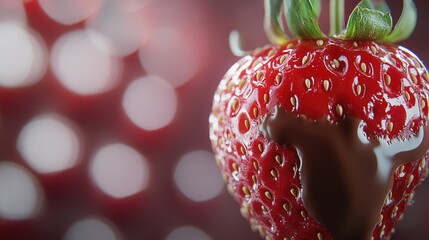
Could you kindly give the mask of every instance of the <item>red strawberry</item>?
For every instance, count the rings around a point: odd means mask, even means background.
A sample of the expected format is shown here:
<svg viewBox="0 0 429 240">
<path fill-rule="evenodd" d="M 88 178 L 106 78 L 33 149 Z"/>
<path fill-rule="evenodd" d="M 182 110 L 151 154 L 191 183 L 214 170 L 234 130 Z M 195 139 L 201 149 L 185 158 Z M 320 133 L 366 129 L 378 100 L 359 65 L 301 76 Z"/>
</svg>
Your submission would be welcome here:
<svg viewBox="0 0 429 240">
<path fill-rule="evenodd" d="M 371 239 L 387 239 L 394 231 L 394 226 L 401 218 L 406 208 L 411 204 L 414 190 L 428 174 L 429 131 L 428 124 L 429 75 L 421 61 L 411 52 L 404 48 L 376 41 L 393 41 L 400 30 L 391 31 L 383 27 L 361 32 L 354 29 L 356 25 L 377 27 L 374 22 L 355 22 L 359 13 L 382 23 L 386 15 L 382 11 L 382 6 L 365 0 L 356 8 L 349 20 L 346 33 L 340 36 L 325 38 L 316 25 L 296 26 L 292 25 L 301 22 L 314 22 L 315 15 L 309 1 L 285 1 L 286 18 L 291 29 L 301 40 L 285 40 L 276 17 L 281 11 L 279 1 L 267 1 L 267 17 L 271 20 L 269 32 L 277 34 L 273 39 L 280 39 L 281 43 L 257 50 L 244 57 L 231 68 L 222 80 L 215 95 L 210 122 L 210 136 L 218 164 L 231 193 L 240 205 L 243 216 L 250 221 L 251 227 L 267 239 Z M 404 17 L 413 7 L 412 1 L 404 1 Z M 407 25 L 408 21 L 401 17 L 399 23 Z M 302 10 L 302 15 L 296 14 L 298 9 Z M 381 36 L 373 36 L 374 32 L 378 32 Z"/>
</svg>

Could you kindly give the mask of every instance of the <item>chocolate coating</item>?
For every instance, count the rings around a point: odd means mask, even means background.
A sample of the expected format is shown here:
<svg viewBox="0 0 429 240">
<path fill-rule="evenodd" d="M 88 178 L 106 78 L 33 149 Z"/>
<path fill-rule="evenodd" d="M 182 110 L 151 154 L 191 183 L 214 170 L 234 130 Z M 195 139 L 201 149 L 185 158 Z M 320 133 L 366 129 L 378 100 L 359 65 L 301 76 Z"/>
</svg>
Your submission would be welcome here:
<svg viewBox="0 0 429 240">
<path fill-rule="evenodd" d="M 425 126 L 420 127 L 418 134 L 405 140 L 395 139 L 389 142 L 383 139 L 368 139 L 363 131 L 364 121 L 351 117 L 347 117 L 332 125 L 326 120 L 310 121 L 287 112 L 277 106 L 272 116 L 266 116 L 260 125 L 259 131 L 268 139 L 282 145 L 291 145 L 296 148 L 301 160 L 301 170 L 302 194 L 305 207 L 313 217 L 326 226 L 336 240 L 366 240 L 371 239 L 372 231 L 377 222 L 386 196 L 393 184 L 393 174 L 397 167 L 405 163 L 418 160 L 423 157 L 429 147 L 429 129 Z"/>
</svg>

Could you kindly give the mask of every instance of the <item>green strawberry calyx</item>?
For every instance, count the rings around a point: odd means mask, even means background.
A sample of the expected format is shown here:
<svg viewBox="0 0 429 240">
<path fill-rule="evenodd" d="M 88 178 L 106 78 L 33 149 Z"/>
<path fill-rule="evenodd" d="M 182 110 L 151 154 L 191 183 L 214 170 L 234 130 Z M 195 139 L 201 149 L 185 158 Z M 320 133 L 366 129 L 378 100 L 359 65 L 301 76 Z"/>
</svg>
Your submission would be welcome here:
<svg viewBox="0 0 429 240">
<path fill-rule="evenodd" d="M 348 20 L 346 28 L 344 28 L 344 0 L 330 0 L 330 19 L 331 25 L 330 36 L 347 40 L 372 41 L 387 43 L 394 43 L 408 38 L 412 33 L 416 25 L 417 19 L 417 10 L 412 0 L 404 0 L 402 13 L 395 27 L 393 29 L 393 23 L 389 8 L 387 4 L 384 0 L 363 0 L 355 7 Z M 282 22 L 282 13 L 283 13 L 290 32 L 294 38 L 301 39 L 318 39 L 326 37 L 320 29 L 318 22 L 318 18 L 321 8 L 320 0 L 265 0 L 265 12 L 264 27 L 267 35 L 270 41 L 275 44 L 283 44 L 291 38 L 285 33 Z"/>
<path fill-rule="evenodd" d="M 390 10 L 387 4 L 384 0 L 362 0 L 353 10 L 348 19 L 346 27 L 344 27 L 344 0 L 330 0 L 330 32 L 328 37 L 320 30 L 318 20 L 321 10 L 321 0 L 264 0 L 265 13 L 264 24 L 264 30 L 270 42 L 276 45 L 281 45 L 286 43 L 292 39 L 318 39 L 332 37 L 346 40 L 363 41 L 372 41 L 382 43 L 395 43 L 406 39 L 413 33 L 417 20 L 417 12 L 415 4 L 412 0 L 403 0 L 403 7 L 401 16 L 394 27 Z M 239 56 L 248 53 L 241 50 L 240 43 L 240 37 L 237 31 L 233 31 L 230 36 L 230 42 L 231 48 L 234 54 Z M 292 38 L 285 33 L 284 22 L 286 23 Z"/>
</svg>

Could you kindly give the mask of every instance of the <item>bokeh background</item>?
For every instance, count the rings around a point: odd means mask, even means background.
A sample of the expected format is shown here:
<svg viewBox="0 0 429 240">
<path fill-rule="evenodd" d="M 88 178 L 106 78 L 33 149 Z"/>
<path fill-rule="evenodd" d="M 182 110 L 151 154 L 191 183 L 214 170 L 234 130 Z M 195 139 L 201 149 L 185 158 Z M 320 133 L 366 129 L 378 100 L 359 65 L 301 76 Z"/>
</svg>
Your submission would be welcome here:
<svg viewBox="0 0 429 240">
<path fill-rule="evenodd" d="M 208 135 L 208 119 L 213 94 L 221 77 L 237 59 L 229 50 L 228 37 L 230 31 L 237 29 L 242 33 L 244 48 L 250 49 L 268 44 L 262 29 L 263 0 L 0 0 L 0 240 L 7 240 L 165 240 L 260 240 L 241 216 L 238 206 L 226 192 L 212 155 Z M 408 211 L 392 239 L 429 239 L 429 183 L 424 183 L 415 196 L 416 202 Z M 402 44 L 417 53 L 425 63 L 429 64 L 428 30 L 429 17 L 423 12 L 429 8 L 429 1 L 414 0 L 420 12 L 416 32 Z M 399 17 L 403 1 L 389 1 L 395 18 Z M 328 24 L 327 1 L 320 22 L 326 33 Z M 348 13 L 358 1 L 346 0 Z"/>
</svg>

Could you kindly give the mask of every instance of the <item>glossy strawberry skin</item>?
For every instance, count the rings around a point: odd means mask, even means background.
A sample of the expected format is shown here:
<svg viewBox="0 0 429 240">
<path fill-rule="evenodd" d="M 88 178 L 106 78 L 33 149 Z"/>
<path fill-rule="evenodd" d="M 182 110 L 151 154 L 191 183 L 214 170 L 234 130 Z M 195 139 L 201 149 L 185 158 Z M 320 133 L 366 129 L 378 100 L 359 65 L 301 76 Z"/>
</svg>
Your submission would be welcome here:
<svg viewBox="0 0 429 240">
<path fill-rule="evenodd" d="M 260 124 L 267 115 L 273 115 L 276 105 L 288 112 L 312 120 L 327 119 L 331 124 L 335 124 L 347 115 L 364 121 L 364 131 L 369 139 L 383 138 L 387 140 L 406 139 L 417 133 L 421 126 L 426 126 L 428 119 L 428 85 L 429 77 L 426 69 L 416 56 L 404 48 L 367 42 L 358 42 L 329 39 L 318 40 L 293 41 L 283 46 L 269 46 L 243 58 L 231 68 L 222 80 L 215 95 L 212 113 L 210 117 L 210 136 L 217 161 L 230 192 L 241 206 L 241 212 L 250 222 L 252 227 L 268 239 L 332 239 L 331 235 L 325 227 L 309 215 L 303 204 L 300 174 L 300 160 L 294 147 L 281 145 L 264 138 L 260 132 Z M 386 239 L 393 231 L 394 227 L 411 201 L 415 187 L 424 179 L 428 171 L 428 154 L 424 158 L 403 165 L 395 171 L 392 190 L 388 195 L 381 211 L 380 221 L 375 227 L 373 233 L 374 239 Z"/>
</svg>

